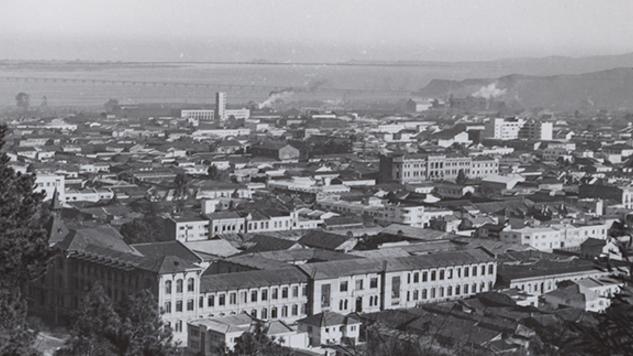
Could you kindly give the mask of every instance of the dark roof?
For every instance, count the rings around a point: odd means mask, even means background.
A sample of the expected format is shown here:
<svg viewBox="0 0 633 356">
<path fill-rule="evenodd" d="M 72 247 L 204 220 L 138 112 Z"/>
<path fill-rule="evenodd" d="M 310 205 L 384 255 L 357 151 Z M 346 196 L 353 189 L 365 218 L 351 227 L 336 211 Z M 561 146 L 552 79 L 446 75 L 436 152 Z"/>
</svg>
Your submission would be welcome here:
<svg viewBox="0 0 633 356">
<path fill-rule="evenodd" d="M 493 257 L 482 249 L 474 249 L 470 250 L 465 250 L 444 252 L 440 252 L 432 254 L 403 257 L 375 258 L 348 260 L 343 260 L 306 264 L 298 266 L 301 269 L 308 275 L 315 279 L 322 279 L 335 278 L 347 275 L 398 271 L 417 269 L 437 268 L 451 266 L 459 264 L 469 264 L 496 261 Z"/>
<path fill-rule="evenodd" d="M 244 251 L 250 253 L 255 252 L 269 251 L 282 250 L 286 250 L 297 244 L 297 241 L 288 240 L 266 235 L 257 235 L 250 240 L 245 244 L 249 247 Z"/>
<path fill-rule="evenodd" d="M 134 244 L 130 245 L 146 257 L 151 258 L 157 258 L 169 256 L 177 257 L 183 260 L 188 261 L 191 263 L 197 263 L 202 262 L 201 258 L 179 241 L 175 240 L 171 241 L 165 241 Z"/>
<path fill-rule="evenodd" d="M 263 251 L 255 254 L 266 258 L 284 262 L 305 261 L 309 263 L 323 262 L 327 261 L 338 260 L 357 259 L 359 257 L 339 252 L 327 250 L 311 248 L 302 248 L 298 249 L 269 251 Z"/>
<path fill-rule="evenodd" d="M 602 269 L 591 261 L 579 259 L 555 260 L 545 259 L 541 259 L 530 263 L 508 264 L 502 264 L 497 272 L 503 281 L 509 282 L 512 280 L 526 278 L 561 274 L 588 271 L 598 271 Z"/>
<path fill-rule="evenodd" d="M 312 315 L 297 321 L 299 323 L 305 324 L 318 327 L 326 327 L 342 325 L 356 324 L 360 324 L 361 322 L 355 315 L 351 314 L 347 315 L 343 315 L 335 312 L 325 311 L 320 313 Z"/>
<path fill-rule="evenodd" d="M 200 285 L 200 293 L 218 292 L 241 289 L 254 288 L 276 285 L 296 283 L 307 283 L 308 279 L 306 275 L 293 266 L 287 268 L 271 270 L 257 270 L 241 272 L 217 274 L 203 274 Z"/>
<path fill-rule="evenodd" d="M 330 250 L 334 250 L 352 238 L 342 235 L 334 234 L 322 231 L 311 231 L 298 240 L 299 243 L 306 246 L 325 249 Z"/>
</svg>

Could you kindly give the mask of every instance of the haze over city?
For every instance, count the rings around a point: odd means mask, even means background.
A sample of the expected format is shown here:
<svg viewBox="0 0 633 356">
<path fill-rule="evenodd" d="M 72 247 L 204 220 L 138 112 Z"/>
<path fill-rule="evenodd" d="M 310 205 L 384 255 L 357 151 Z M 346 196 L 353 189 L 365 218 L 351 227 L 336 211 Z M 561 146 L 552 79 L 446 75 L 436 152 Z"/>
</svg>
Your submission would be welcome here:
<svg viewBox="0 0 633 356">
<path fill-rule="evenodd" d="M 193 0 L 183 2 L 164 0 L 109 1 L 97 0 L 79 1 L 65 0 L 41 1 L 33 0 L 4 0 L 0 6 L 0 59 L 27 59 L 151 61 L 246 61 L 257 60 L 307 62 L 327 62 L 352 60 L 431 60 L 454 61 L 523 57 L 607 55 L 633 51 L 633 29 L 630 25 L 633 1 L 615 0 L 600 2 L 600 11 L 595 11 L 596 0 L 528 1 L 501 0 L 483 1 L 415 1 L 363 0 L 337 1 L 221 0 L 217 1 Z"/>
</svg>

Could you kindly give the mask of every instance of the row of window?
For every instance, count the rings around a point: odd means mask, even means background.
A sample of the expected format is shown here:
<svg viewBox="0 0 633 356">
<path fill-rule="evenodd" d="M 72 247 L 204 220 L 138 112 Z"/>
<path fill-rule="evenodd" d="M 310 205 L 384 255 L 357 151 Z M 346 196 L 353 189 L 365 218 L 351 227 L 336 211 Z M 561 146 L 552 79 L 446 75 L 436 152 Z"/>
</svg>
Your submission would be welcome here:
<svg viewBox="0 0 633 356">
<path fill-rule="evenodd" d="M 269 291 L 268 288 L 260 290 L 244 291 L 239 292 L 239 304 L 254 303 L 269 300 Z M 280 287 L 282 288 L 272 287 L 270 290 L 270 299 L 275 300 L 293 298 L 298 298 L 300 294 L 300 290 L 299 286 L 294 286 L 290 287 Z M 227 295 L 226 293 L 218 293 L 216 299 L 216 294 L 209 294 L 206 298 L 206 306 L 210 308 L 216 306 L 225 306 L 227 301 L 226 299 Z M 228 305 L 237 305 L 238 292 L 228 292 Z M 200 296 L 200 308 L 204 308 L 204 297 Z M 304 285 L 301 292 L 303 296 L 307 296 L 307 290 Z"/>
<path fill-rule="evenodd" d="M 487 274 L 494 274 L 494 264 L 489 264 L 488 266 L 484 265 L 449 268 L 436 270 L 408 273 L 407 276 L 407 283 L 416 283 L 423 282 L 450 279 L 466 277 L 474 277 L 478 275 L 484 276 Z"/>
<path fill-rule="evenodd" d="M 192 293 L 195 289 L 195 279 L 193 278 L 188 278 L 187 281 L 187 291 Z M 177 279 L 176 282 L 176 293 L 182 293 L 183 291 L 183 279 Z M 171 280 L 167 280 L 166 282 L 165 280 L 165 294 L 167 294 L 168 295 L 172 293 L 172 282 Z"/>
</svg>

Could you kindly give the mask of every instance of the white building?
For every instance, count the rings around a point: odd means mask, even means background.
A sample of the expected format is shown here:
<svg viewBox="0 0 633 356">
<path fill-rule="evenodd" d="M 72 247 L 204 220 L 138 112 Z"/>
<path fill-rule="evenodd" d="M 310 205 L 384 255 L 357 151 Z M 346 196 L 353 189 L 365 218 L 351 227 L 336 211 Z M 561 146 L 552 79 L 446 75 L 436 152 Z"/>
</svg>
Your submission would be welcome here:
<svg viewBox="0 0 633 356">
<path fill-rule="evenodd" d="M 110 200 L 114 198 L 114 194 L 111 190 L 107 189 L 94 189 L 88 189 L 80 190 L 70 189 L 65 192 L 63 201 L 68 202 L 98 202 L 104 200 Z"/>
<path fill-rule="evenodd" d="M 483 132 L 483 137 L 501 140 L 511 140 L 518 139 L 520 130 L 523 125 L 523 121 L 520 119 L 510 118 L 506 119 L 502 118 L 493 118 L 485 124 L 485 128 Z"/>
<path fill-rule="evenodd" d="M 215 111 L 211 109 L 198 109 L 194 110 L 181 110 L 181 118 L 186 119 L 190 119 L 204 121 L 213 121 L 215 116 Z"/>
<path fill-rule="evenodd" d="M 39 191 L 45 193 L 44 201 L 52 199 L 56 191 L 58 194 L 59 201 L 63 202 L 66 201 L 65 196 L 65 177 L 61 175 L 46 173 L 37 173 L 35 177 L 35 191 Z"/>
<path fill-rule="evenodd" d="M 170 237 L 176 240 L 184 242 L 189 241 L 208 240 L 211 236 L 210 231 L 210 220 L 196 216 L 174 216 L 168 218 L 166 222 L 169 234 Z"/>
<path fill-rule="evenodd" d="M 217 92 L 215 97 L 216 101 L 216 120 L 220 121 L 224 121 L 226 118 L 225 114 L 226 106 L 226 93 L 222 92 Z"/>
<path fill-rule="evenodd" d="M 492 290 L 496 279 L 497 268 L 495 259 L 485 251 L 478 249 L 461 251 L 439 252 L 434 254 L 392 258 L 353 260 L 343 260 L 304 264 L 299 266 L 311 279 L 309 288 L 311 305 L 310 314 L 316 314 L 326 311 L 332 311 L 344 314 L 355 312 L 374 312 L 388 309 L 411 308 L 419 304 L 466 298 L 477 293 Z"/>
<path fill-rule="evenodd" d="M 528 226 L 517 229 L 510 229 L 501 231 L 500 236 L 501 241 L 525 245 L 544 251 L 552 251 L 553 249 L 577 247 L 590 237 L 603 240 L 607 239 L 609 225 L 606 223 L 582 225 L 578 224 L 558 224 L 547 226 Z"/>
</svg>

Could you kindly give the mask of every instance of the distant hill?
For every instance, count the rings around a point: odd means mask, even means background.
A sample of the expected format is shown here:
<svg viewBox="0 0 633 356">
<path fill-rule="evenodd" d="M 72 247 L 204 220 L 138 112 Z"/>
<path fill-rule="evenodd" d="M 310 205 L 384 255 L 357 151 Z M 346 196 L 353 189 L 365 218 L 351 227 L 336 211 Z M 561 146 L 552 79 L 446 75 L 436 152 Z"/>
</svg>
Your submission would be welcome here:
<svg viewBox="0 0 633 356">
<path fill-rule="evenodd" d="M 475 71 L 496 72 L 502 75 L 511 73 L 542 76 L 586 73 L 624 67 L 633 67 L 633 53 L 582 57 L 552 56 L 546 57 L 511 58 L 485 61 L 372 61 L 352 60 L 346 64 L 357 65 L 422 67 L 431 67 L 454 68 L 459 71 Z"/>
<path fill-rule="evenodd" d="M 589 73 L 542 76 L 515 74 L 497 78 L 469 79 L 459 81 L 434 79 L 418 92 L 420 96 L 429 97 L 446 98 L 450 95 L 461 97 L 472 95 L 503 100 L 510 104 L 518 105 L 524 108 L 542 107 L 557 110 L 571 110 L 581 108 L 633 109 L 633 68 L 616 68 Z"/>
</svg>

